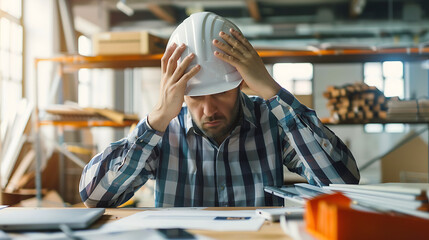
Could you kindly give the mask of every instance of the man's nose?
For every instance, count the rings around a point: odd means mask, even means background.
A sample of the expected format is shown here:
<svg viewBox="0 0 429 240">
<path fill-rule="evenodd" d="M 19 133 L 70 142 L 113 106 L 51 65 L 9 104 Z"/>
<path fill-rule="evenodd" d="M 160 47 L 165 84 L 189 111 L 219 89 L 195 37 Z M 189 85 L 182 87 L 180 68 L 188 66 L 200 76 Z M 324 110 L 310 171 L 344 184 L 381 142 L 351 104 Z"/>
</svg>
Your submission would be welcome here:
<svg viewBox="0 0 429 240">
<path fill-rule="evenodd" d="M 205 116 L 212 116 L 217 112 L 217 108 L 216 101 L 209 95 L 210 96 L 205 96 L 203 106 L 203 112 Z"/>
</svg>

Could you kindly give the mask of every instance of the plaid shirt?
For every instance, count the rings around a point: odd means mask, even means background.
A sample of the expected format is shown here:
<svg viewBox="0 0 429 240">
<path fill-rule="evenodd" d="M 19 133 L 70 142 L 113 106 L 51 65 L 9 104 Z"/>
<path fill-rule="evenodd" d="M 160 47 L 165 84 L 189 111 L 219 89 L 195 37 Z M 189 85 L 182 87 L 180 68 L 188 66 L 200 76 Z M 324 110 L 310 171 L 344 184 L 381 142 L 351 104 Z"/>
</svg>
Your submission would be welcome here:
<svg viewBox="0 0 429 240">
<path fill-rule="evenodd" d="M 358 183 L 360 176 L 354 159 L 350 151 L 338 137 L 320 122 L 314 111 L 301 104 L 292 94 L 282 88 L 277 95 L 267 101 L 257 97 L 250 98 L 241 92 L 241 118 L 238 125 L 220 146 L 210 139 L 200 134 L 194 125 L 186 106 L 182 108 L 180 114 L 171 121 L 165 132 L 157 132 L 148 125 L 146 118 L 142 120 L 128 137 L 111 144 L 105 151 L 95 156 L 83 170 L 80 183 L 80 195 L 85 204 L 90 207 L 112 207 L 117 206 L 128 200 L 149 179 L 156 179 L 155 201 L 156 207 L 185 206 L 257 206 L 278 205 L 277 200 L 263 190 L 263 186 L 281 186 L 283 182 L 283 165 L 307 179 L 310 184 L 319 185 L 326 185 L 330 183 Z"/>
</svg>

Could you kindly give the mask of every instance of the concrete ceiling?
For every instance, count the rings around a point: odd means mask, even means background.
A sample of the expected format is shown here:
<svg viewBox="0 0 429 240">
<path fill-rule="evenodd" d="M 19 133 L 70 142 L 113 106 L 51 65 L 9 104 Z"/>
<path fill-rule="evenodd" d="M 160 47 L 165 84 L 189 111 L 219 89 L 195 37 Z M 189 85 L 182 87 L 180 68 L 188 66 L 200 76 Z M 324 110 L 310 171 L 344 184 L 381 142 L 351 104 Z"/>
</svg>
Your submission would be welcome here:
<svg viewBox="0 0 429 240">
<path fill-rule="evenodd" d="M 429 42 L 429 1 L 425 0 L 285 0 L 227 0 L 205 0 L 201 1 L 191 0 L 161 0 L 155 1 L 121 0 L 134 10 L 134 15 L 128 16 L 116 8 L 117 0 L 72 0 L 74 11 L 75 19 L 86 20 L 82 23 L 76 23 L 76 29 L 89 34 L 99 31 L 125 31 L 148 30 L 158 35 L 168 38 L 175 27 L 191 13 L 201 11 L 211 11 L 227 18 L 235 22 L 252 43 L 260 47 L 293 48 L 305 48 L 309 46 L 348 45 L 358 45 L 375 47 L 421 46 Z M 79 30 L 84 28 L 81 24 L 89 26 L 87 20 L 95 26 L 91 30 Z"/>
</svg>

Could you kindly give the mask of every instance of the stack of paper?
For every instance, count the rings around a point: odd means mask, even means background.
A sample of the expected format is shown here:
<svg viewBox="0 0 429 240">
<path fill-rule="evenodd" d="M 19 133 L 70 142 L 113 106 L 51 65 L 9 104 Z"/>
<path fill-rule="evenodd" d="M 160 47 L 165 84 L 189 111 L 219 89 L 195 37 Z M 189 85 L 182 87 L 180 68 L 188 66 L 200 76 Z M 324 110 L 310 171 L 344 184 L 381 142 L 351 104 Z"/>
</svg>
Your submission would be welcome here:
<svg viewBox="0 0 429 240">
<path fill-rule="evenodd" d="M 389 120 L 404 121 L 425 121 L 429 120 L 429 99 L 420 99 L 416 100 L 412 100 L 404 101 L 392 100 L 388 102 L 388 106 L 387 117 Z"/>
<path fill-rule="evenodd" d="M 429 184 L 423 183 L 384 183 L 386 184 L 366 185 L 331 184 L 323 188 L 334 191 L 340 191 L 359 205 L 368 207 L 378 211 L 393 211 L 428 219 L 429 219 L 429 209 L 428 196 Z"/>
<path fill-rule="evenodd" d="M 120 229 L 124 230 L 145 228 L 146 229 L 171 228 L 196 229 L 199 230 L 226 231 L 258 231 L 264 222 L 265 220 L 263 217 L 256 215 L 255 210 L 218 211 L 202 210 L 186 210 L 178 209 L 180 210 L 161 211 L 157 210 L 151 211 L 150 210 L 137 213 L 114 222 L 104 225 L 103 228 L 110 229 Z"/>
</svg>

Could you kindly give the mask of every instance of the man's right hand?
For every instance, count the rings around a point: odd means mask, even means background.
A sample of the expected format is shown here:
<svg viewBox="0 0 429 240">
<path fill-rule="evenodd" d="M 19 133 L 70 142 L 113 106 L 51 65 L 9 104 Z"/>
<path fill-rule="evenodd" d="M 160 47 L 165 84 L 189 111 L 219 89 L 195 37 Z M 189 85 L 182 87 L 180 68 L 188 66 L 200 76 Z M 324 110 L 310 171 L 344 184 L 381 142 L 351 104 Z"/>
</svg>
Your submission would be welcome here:
<svg viewBox="0 0 429 240">
<path fill-rule="evenodd" d="M 166 51 L 161 59 L 161 65 L 162 77 L 160 91 L 160 97 L 156 106 L 148 116 L 148 122 L 151 127 L 157 131 L 164 132 L 171 120 L 179 114 L 184 100 L 184 95 L 188 80 L 190 79 L 198 73 L 201 67 L 197 65 L 187 72 L 184 72 L 195 57 L 193 53 L 184 58 L 180 65 L 176 63 L 186 48 L 184 44 L 178 47 L 174 42 Z"/>
</svg>

